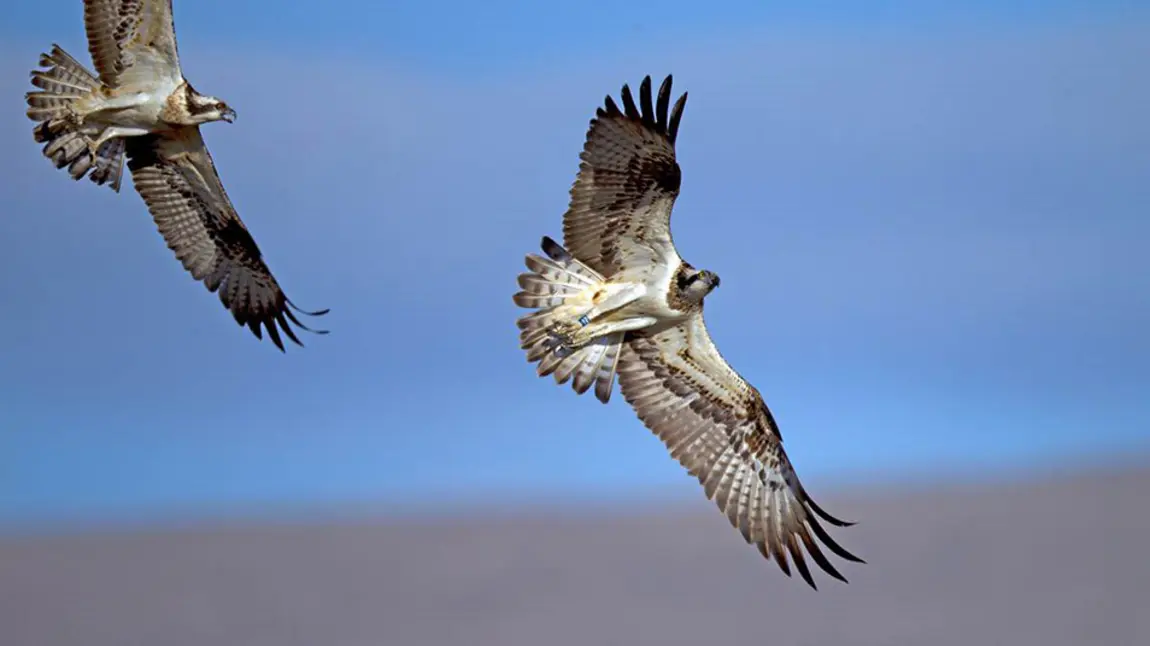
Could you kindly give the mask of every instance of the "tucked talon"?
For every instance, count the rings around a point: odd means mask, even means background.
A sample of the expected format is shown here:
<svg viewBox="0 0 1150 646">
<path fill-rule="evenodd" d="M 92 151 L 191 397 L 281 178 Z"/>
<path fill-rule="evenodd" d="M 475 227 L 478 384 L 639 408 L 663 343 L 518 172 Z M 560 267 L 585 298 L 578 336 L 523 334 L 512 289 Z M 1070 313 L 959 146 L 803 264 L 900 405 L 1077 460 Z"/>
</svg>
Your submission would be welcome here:
<svg viewBox="0 0 1150 646">
<path fill-rule="evenodd" d="M 73 105 L 67 105 L 65 108 L 65 121 L 75 128 L 80 128 L 83 124 L 83 118 Z"/>
<path fill-rule="evenodd" d="M 549 333 L 550 337 L 549 344 L 552 349 L 564 356 L 573 352 L 581 346 L 578 340 L 578 333 L 583 327 L 570 323 L 561 323 L 554 326 Z"/>
<path fill-rule="evenodd" d="M 579 324 L 583 327 L 587 326 L 588 325 L 590 321 L 588 315 L 585 314 L 578 319 Z"/>
</svg>

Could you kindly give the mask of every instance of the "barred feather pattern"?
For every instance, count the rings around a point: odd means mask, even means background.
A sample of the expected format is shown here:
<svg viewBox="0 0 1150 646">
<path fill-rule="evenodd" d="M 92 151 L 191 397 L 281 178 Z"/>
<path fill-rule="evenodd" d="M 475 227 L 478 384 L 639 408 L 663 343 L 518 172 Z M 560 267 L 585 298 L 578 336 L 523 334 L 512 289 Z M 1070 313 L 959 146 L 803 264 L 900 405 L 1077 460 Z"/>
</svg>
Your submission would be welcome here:
<svg viewBox="0 0 1150 646">
<path fill-rule="evenodd" d="M 512 297 L 517 306 L 538 310 L 519 319 L 521 349 L 526 350 L 528 362 L 538 362 L 537 373 L 542 377 L 553 375 L 557 385 L 570 381 L 575 392 L 582 395 L 594 385 L 596 398 L 605 404 L 609 401 L 613 387 L 620 350 L 625 339 L 625 332 L 606 335 L 569 354 L 555 353 L 548 333 L 557 322 L 573 320 L 592 305 L 591 296 L 604 281 L 602 276 L 576 259 L 549 237 L 544 237 L 542 247 L 547 257 L 531 254 L 526 256 L 526 266 L 530 271 L 519 276 L 518 280 L 521 290 Z"/>
<path fill-rule="evenodd" d="M 784 450 L 780 430 L 758 391 L 729 366 L 714 346 L 699 312 L 681 324 L 658 331 L 636 331 L 625 346 L 619 368 L 619 384 L 624 397 L 632 406 L 643 423 L 662 440 L 671 456 L 684 466 L 748 543 L 754 544 L 763 556 L 772 561 L 789 577 L 791 560 L 810 587 L 816 587 L 804 551 L 827 574 L 845 583 L 846 579 L 823 553 L 823 547 L 847 561 L 864 562 L 841 546 L 826 532 L 819 520 L 841 527 L 852 525 L 827 513 L 807 494 Z"/>
<path fill-rule="evenodd" d="M 178 80 L 181 76 L 179 58 L 174 26 L 171 0 L 84 0 L 84 17 L 90 55 L 101 80 L 110 87 L 121 87 L 155 79 L 159 74 Z"/>
<path fill-rule="evenodd" d="M 265 262 L 261 251 L 229 199 L 198 127 L 187 127 L 163 133 L 129 138 L 128 144 L 129 168 L 133 175 L 135 187 L 143 199 L 167 245 L 194 279 L 201 281 L 209 291 L 218 293 L 221 302 L 232 314 L 237 324 L 247 327 L 258 338 L 262 339 L 264 331 L 279 350 L 284 351 L 283 334 L 296 345 L 302 345 L 292 326 L 317 334 L 327 334 L 327 330 L 314 330 L 302 323 L 293 311 L 310 316 L 323 316 L 328 310 L 308 312 L 299 309 L 287 297 Z"/>
<path fill-rule="evenodd" d="M 651 76 L 645 76 L 639 87 L 638 104 L 628 84 L 621 87 L 622 108 L 609 95 L 591 121 L 586 135 L 578 173 L 570 191 L 569 206 L 563 217 L 564 244 L 573 255 L 612 280 L 644 281 L 665 261 L 670 243 L 670 222 L 672 209 L 680 190 L 681 170 L 676 159 L 675 144 L 687 97 L 685 92 L 672 104 L 672 76 L 667 76 L 653 97 Z"/>
<path fill-rule="evenodd" d="M 125 155 L 125 145 L 123 139 L 108 140 L 98 149 L 94 159 L 89 152 L 90 137 L 77 129 L 78 121 L 73 118 L 74 109 L 93 97 L 98 97 L 102 87 L 100 81 L 74 58 L 57 45 L 53 45 L 51 52 L 40 56 L 39 64 L 43 69 L 31 72 L 31 83 L 40 90 L 26 93 L 27 116 L 38 124 L 33 129 L 34 140 L 43 144 L 42 153 L 58 168 L 66 168 L 73 180 L 79 180 L 86 176 L 97 185 L 107 185 L 114 191 L 119 192 L 122 180 Z"/>
</svg>

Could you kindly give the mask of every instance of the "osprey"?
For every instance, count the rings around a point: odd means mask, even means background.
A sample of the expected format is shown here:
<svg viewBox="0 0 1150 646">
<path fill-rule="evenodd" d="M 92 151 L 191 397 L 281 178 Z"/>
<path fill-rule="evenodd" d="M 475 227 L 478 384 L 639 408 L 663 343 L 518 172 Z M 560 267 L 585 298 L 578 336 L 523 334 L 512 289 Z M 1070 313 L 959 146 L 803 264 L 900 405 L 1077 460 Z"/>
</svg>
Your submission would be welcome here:
<svg viewBox="0 0 1150 646">
<path fill-rule="evenodd" d="M 703 320 L 703 300 L 721 283 L 716 273 L 696 268 L 680 258 L 672 241 L 669 218 L 680 188 L 681 175 L 675 154 L 675 142 L 687 96 L 683 94 L 669 110 L 672 76 L 665 79 L 653 104 L 650 76 L 641 81 L 638 107 L 627 84 L 622 87 L 622 111 L 609 95 L 590 124 L 563 224 L 565 247 L 544 236 L 541 256 L 529 253 L 514 301 L 518 306 L 537 310 L 518 319 L 521 345 L 541 376 L 553 375 L 559 385 L 569 381 L 580 395 L 593 386 L 597 399 L 607 404 L 617 374 L 623 397 L 670 452 L 700 483 L 744 539 L 791 576 L 788 553 L 807 584 L 815 587 L 802 547 L 827 574 L 846 581 L 825 556 L 815 537 L 835 554 L 850 561 L 864 562 L 837 544 L 822 527 L 818 518 L 837 526 L 851 526 L 822 510 L 803 488 L 783 448 L 780 430 L 759 392 L 728 365 L 712 342 Z"/>
<path fill-rule="evenodd" d="M 99 75 L 95 76 L 57 45 L 39 59 L 42 69 L 31 72 L 31 83 L 40 90 L 26 93 L 27 116 L 38 124 L 33 129 L 34 140 L 44 144 L 43 154 L 77 180 L 87 175 L 91 181 L 119 193 L 125 154 L 136 186 L 165 241 L 189 273 L 218 295 L 239 325 L 247 327 L 262 340 L 261 324 L 279 350 L 284 351 L 279 329 L 298 345 L 302 345 L 288 323 L 321 335 L 327 331 L 307 329 L 291 311 L 317 317 L 329 311 L 303 312 L 286 297 L 262 258 L 262 254 L 228 198 L 200 132 L 200 124 L 235 120 L 236 112 L 220 99 L 197 92 L 181 73 L 170 0 L 84 0 L 84 15 L 90 53 Z"/>
</svg>

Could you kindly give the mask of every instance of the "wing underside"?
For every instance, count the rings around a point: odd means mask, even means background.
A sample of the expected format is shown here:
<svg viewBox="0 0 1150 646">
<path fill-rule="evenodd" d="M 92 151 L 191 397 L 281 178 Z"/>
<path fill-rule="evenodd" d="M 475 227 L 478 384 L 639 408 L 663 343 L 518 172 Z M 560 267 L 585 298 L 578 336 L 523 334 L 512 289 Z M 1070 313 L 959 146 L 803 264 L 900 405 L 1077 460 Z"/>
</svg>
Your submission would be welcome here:
<svg viewBox="0 0 1150 646">
<path fill-rule="evenodd" d="M 652 334 L 636 333 L 626 345 L 619 365 L 619 383 L 624 396 L 647 427 L 659 437 L 670 452 L 702 485 L 708 498 L 714 500 L 733 526 L 767 558 L 775 561 L 785 574 L 790 575 L 788 556 L 806 582 L 816 588 L 804 553 L 829 575 L 847 581 L 825 555 L 820 544 L 842 559 L 863 562 L 834 541 L 820 524 L 820 519 L 837 526 L 851 525 L 826 513 L 805 492 L 782 446 L 781 434 L 760 395 L 722 359 L 708 336 L 700 313 L 682 324 Z"/>
<path fill-rule="evenodd" d="M 620 270 L 635 269 L 642 270 L 674 253 L 670 232 L 671 211 L 679 190 L 681 178 L 674 147 L 687 95 L 683 94 L 672 107 L 670 103 L 672 79 L 669 75 L 661 84 L 656 100 L 652 98 L 651 80 L 648 75 L 640 84 L 638 106 L 628 86 L 622 88 L 622 110 L 609 95 L 590 124 L 581 158 L 580 170 L 571 189 L 569 206 L 563 218 L 564 245 L 574 256 L 605 276 L 615 276 Z"/>
<path fill-rule="evenodd" d="M 159 79 L 181 79 L 181 73 L 173 19 L 171 0 L 85 0 L 85 23 L 91 56 L 102 83 L 110 87 L 138 84 L 153 84 Z"/>
<path fill-rule="evenodd" d="M 248 327 L 257 338 L 262 338 L 263 329 L 280 350 L 284 349 L 281 332 L 298 345 L 302 345 L 291 326 L 323 335 L 325 330 L 312 330 L 298 320 L 293 311 L 310 316 L 324 315 L 328 310 L 306 312 L 298 309 L 286 296 L 265 263 L 257 245 L 231 204 L 198 129 L 192 126 L 169 134 L 128 138 L 129 165 L 136 188 L 143 198 L 162 236 L 188 272 L 213 292 L 217 292 L 221 301 L 240 325 Z"/>
</svg>

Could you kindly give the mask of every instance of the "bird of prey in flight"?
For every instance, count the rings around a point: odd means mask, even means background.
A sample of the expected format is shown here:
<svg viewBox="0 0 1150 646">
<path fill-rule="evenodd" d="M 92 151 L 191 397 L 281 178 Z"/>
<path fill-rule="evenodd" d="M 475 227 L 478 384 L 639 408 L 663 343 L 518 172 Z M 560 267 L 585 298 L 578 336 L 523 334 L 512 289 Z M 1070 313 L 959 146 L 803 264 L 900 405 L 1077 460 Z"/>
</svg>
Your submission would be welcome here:
<svg viewBox="0 0 1150 646">
<path fill-rule="evenodd" d="M 694 267 L 680 257 L 672 240 L 669 220 L 682 180 L 674 148 L 687 95 L 670 105 L 672 78 L 667 76 L 653 101 L 650 76 L 639 87 L 638 106 L 628 85 L 622 87 L 622 110 L 609 95 L 591 120 L 563 224 L 564 245 L 544 236 L 541 255 L 529 254 L 513 302 L 534 311 L 518 319 L 521 345 L 541 376 L 553 375 L 558 384 L 569 382 L 580 395 L 593 387 L 597 399 L 608 402 L 617 374 L 621 393 L 643 422 L 700 484 L 746 541 L 790 575 L 789 556 L 806 582 L 815 587 L 803 550 L 830 576 L 846 581 L 824 553 L 819 543 L 844 560 L 864 562 L 831 539 L 819 520 L 841 527 L 852 525 L 833 517 L 816 504 L 801 484 L 783 447 L 780 430 L 758 390 L 742 377 L 721 357 L 704 324 L 703 301 L 721 282 L 715 273 Z"/>
<path fill-rule="evenodd" d="M 329 311 L 304 312 L 288 299 L 265 263 L 260 250 L 229 199 L 200 132 L 200 125 L 215 121 L 233 122 L 237 113 L 221 99 L 199 93 L 182 75 L 175 36 L 171 0 L 84 0 L 84 16 L 89 49 L 98 77 L 57 45 L 39 59 L 41 69 L 31 72 L 31 83 L 39 90 L 26 93 L 27 116 L 38 124 L 33 129 L 34 140 L 43 144 L 43 155 L 78 181 L 84 176 L 119 193 L 125 158 L 135 184 L 165 241 L 189 273 L 218 296 L 240 326 L 246 326 L 261 340 L 264 328 L 275 345 L 283 352 L 281 333 L 302 346 L 290 324 L 321 335 L 327 331 L 307 328 L 292 311 L 316 317 Z"/>
</svg>

